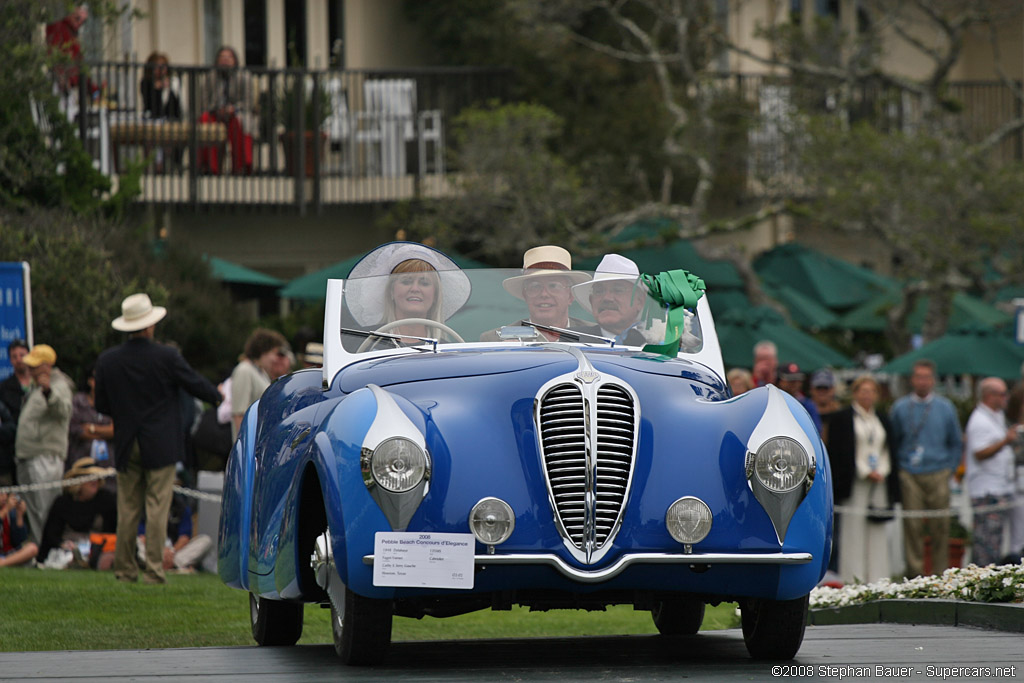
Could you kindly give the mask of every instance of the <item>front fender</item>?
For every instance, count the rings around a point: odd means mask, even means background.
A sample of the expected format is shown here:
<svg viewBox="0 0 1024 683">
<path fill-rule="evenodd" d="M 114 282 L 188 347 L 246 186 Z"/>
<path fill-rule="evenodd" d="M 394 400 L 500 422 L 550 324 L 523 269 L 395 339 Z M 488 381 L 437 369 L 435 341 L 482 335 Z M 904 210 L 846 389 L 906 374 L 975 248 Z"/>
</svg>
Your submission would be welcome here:
<svg viewBox="0 0 1024 683">
<path fill-rule="evenodd" d="M 226 465 L 218 539 L 218 575 L 227 586 L 249 591 L 248 571 L 249 535 L 252 512 L 252 495 L 255 471 L 254 449 L 258 407 L 258 399 L 245 413 L 238 438 L 235 442 Z"/>
</svg>

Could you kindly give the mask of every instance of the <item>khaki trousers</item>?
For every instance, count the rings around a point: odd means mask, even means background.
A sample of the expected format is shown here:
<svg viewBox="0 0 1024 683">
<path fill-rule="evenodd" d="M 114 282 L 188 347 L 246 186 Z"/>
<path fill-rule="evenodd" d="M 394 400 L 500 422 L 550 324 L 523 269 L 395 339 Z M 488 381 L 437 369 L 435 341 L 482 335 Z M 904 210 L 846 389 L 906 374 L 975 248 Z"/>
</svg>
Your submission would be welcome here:
<svg viewBox="0 0 1024 683">
<path fill-rule="evenodd" d="M 25 500 L 27 508 L 28 539 L 40 546 L 46 520 L 53 503 L 62 494 L 62 487 L 56 484 L 61 481 L 64 471 L 64 455 L 54 455 L 42 455 L 27 459 L 18 459 L 16 465 L 17 478 L 20 485 L 54 483 L 54 487 L 31 491 L 25 491 L 18 495 Z"/>
<path fill-rule="evenodd" d="M 135 581 L 139 575 L 136 560 L 138 527 L 144 510 L 146 517 L 145 565 L 144 578 L 149 583 L 161 583 L 165 581 L 163 565 L 163 553 L 175 477 L 175 465 L 152 470 L 142 468 L 140 453 L 136 445 L 128 459 L 127 468 L 117 473 L 117 536 L 113 569 L 117 579 Z"/>
<path fill-rule="evenodd" d="M 948 568 L 949 516 L 927 518 L 904 518 L 903 523 L 906 576 L 910 578 L 922 575 L 924 570 L 924 537 L 930 535 L 931 572 L 937 576 Z M 907 511 L 916 510 L 940 510 L 949 508 L 950 500 L 949 480 L 952 470 L 945 469 L 934 472 L 918 474 L 900 471 L 900 479 L 903 509 Z"/>
</svg>

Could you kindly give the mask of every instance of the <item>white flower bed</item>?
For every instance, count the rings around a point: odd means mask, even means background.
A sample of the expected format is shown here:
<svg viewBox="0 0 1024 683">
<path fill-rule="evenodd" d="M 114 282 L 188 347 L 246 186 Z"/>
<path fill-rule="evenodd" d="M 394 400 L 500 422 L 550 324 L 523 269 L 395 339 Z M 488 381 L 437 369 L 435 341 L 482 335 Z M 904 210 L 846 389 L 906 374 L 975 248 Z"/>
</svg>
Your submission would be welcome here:
<svg viewBox="0 0 1024 683">
<path fill-rule="evenodd" d="M 1024 602 L 1024 564 L 979 567 L 973 564 L 965 568 L 949 568 L 940 576 L 925 576 L 896 582 L 886 579 L 868 584 L 851 584 L 841 588 L 819 587 L 811 591 L 810 598 L 810 608 L 837 607 L 884 599 L 902 599 L 941 598 L 980 602 Z"/>
</svg>

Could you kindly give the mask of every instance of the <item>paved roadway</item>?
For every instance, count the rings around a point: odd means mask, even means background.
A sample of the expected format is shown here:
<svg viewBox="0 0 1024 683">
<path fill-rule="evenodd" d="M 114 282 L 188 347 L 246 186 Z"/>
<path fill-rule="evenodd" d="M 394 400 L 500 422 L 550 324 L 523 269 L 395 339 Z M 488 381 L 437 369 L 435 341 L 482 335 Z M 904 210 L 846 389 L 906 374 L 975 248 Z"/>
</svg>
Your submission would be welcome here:
<svg viewBox="0 0 1024 683">
<path fill-rule="evenodd" d="M 1024 640 L 1017 634 L 964 627 L 872 624 L 809 627 L 797 660 L 779 665 L 749 660 L 739 630 L 705 632 L 696 636 L 676 639 L 650 636 L 419 642 L 394 643 L 390 652 L 392 665 L 373 668 L 348 668 L 339 664 L 330 645 L 283 648 L 234 647 L 161 650 L 0 653 L 0 681 L 59 681 L 119 683 L 123 681 L 198 681 L 260 683 L 275 681 L 305 682 L 322 681 L 532 681 L 662 681 L 688 679 L 701 681 L 842 680 L 939 681 L 997 681 L 995 667 L 1015 667 L 1004 680 L 1024 679 Z M 955 667 L 975 667 L 979 670 L 943 671 Z"/>
</svg>

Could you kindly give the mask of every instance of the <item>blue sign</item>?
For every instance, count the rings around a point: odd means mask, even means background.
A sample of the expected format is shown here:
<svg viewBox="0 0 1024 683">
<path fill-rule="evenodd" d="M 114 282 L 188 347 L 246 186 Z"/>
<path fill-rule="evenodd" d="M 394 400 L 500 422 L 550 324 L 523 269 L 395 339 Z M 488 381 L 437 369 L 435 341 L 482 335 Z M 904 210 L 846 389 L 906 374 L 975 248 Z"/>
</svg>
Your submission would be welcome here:
<svg viewBox="0 0 1024 683">
<path fill-rule="evenodd" d="M 0 380 L 5 379 L 13 373 L 8 356 L 7 345 L 15 339 L 23 339 L 27 341 L 30 348 L 33 344 L 32 335 L 31 295 L 30 286 L 30 270 L 28 262 L 0 262 Z"/>
</svg>

